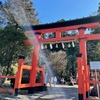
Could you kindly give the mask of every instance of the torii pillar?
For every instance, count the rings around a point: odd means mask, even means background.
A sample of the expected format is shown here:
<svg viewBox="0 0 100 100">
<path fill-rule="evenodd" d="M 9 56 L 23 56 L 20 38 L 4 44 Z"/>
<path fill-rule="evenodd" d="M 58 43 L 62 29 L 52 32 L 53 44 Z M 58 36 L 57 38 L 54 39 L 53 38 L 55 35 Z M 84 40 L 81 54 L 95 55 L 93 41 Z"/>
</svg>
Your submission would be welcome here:
<svg viewBox="0 0 100 100">
<path fill-rule="evenodd" d="M 86 28 L 85 27 L 80 27 L 80 28 L 78 28 L 78 31 L 79 31 L 79 52 L 80 52 L 80 54 L 82 54 L 82 62 L 79 63 L 82 63 L 84 67 L 84 75 L 85 75 L 85 78 L 89 77 L 87 72 L 87 51 L 86 51 L 86 37 L 85 37 Z M 88 98 L 89 97 L 89 90 L 90 90 L 89 83 L 84 83 L 86 87 L 86 97 Z M 80 93 L 77 94 L 79 95 L 79 100 L 83 100 L 83 94 L 80 94 Z M 77 84 L 80 85 L 80 83 Z M 80 80 L 79 81 L 80 82 Z M 82 66 L 81 66 L 82 67 Z M 78 76 L 79 77 L 79 76 Z M 82 77 L 81 77 L 82 78 Z M 82 83 L 82 82 L 81 82 Z M 82 84 L 81 84 L 82 85 Z M 83 92 L 83 91 L 82 92 Z"/>
<path fill-rule="evenodd" d="M 33 46 L 34 44 L 34 48 L 32 56 L 32 67 L 30 75 L 30 85 L 28 93 L 29 92 L 30 93 L 34 93 L 34 91 L 36 80 L 36 74 L 38 62 L 38 56 L 40 49 L 40 42 L 39 44 L 38 39 L 40 39 L 40 34 L 42 33 L 37 32 L 35 33 L 34 34 L 35 38 L 34 41 Z"/>
</svg>

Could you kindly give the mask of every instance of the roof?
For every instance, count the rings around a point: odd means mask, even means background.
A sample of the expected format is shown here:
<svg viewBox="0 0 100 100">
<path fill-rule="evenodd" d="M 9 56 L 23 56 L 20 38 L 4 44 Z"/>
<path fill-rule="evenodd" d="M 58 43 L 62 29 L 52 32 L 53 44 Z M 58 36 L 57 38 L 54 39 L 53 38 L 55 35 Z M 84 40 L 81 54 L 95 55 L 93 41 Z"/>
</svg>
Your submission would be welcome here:
<svg viewBox="0 0 100 100">
<path fill-rule="evenodd" d="M 24 31 L 31 30 L 40 30 L 47 29 L 56 28 L 70 26 L 79 25 L 84 24 L 96 22 L 100 22 L 100 15 L 95 15 L 97 16 L 91 16 L 87 17 L 83 18 L 85 17 L 82 18 L 70 20 L 61 22 L 58 22 L 46 24 L 34 25 L 30 26 L 26 26 L 22 27 L 26 30 Z"/>
</svg>

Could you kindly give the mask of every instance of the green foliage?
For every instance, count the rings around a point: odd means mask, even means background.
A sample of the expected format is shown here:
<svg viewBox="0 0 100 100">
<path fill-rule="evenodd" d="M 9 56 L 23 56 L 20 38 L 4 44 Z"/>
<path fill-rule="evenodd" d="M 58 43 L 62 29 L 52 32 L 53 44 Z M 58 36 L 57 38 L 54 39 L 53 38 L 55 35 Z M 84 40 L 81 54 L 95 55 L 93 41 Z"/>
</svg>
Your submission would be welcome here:
<svg viewBox="0 0 100 100">
<path fill-rule="evenodd" d="M 18 60 L 18 55 L 24 55 L 25 57 L 27 56 L 29 58 L 28 61 L 32 61 L 29 59 L 31 59 L 30 57 L 32 49 L 32 47 L 30 46 L 25 46 L 24 44 L 24 40 L 28 39 L 27 38 L 23 32 L 21 28 L 21 26 L 25 25 L 29 25 L 33 24 L 31 25 L 39 24 L 39 20 L 37 18 L 38 13 L 35 11 L 34 4 L 34 3 L 30 1 L 32 0 L 6 0 L 6 1 L 2 3 L 2 1 L 0 1 L 0 29 L 1 27 L 0 32 L 0 48 L 1 46 L 0 53 L 0 65 L 1 65 L 3 74 L 7 74 L 10 73 L 11 75 L 15 74 L 14 69 L 16 69 L 16 67 L 12 67 L 11 69 L 11 66 L 16 64 Z"/>
<path fill-rule="evenodd" d="M 24 33 L 20 30 L 15 30 L 17 29 L 13 26 L 9 26 L 5 27 L 6 28 L 0 30 L 0 48 L 1 46 L 0 53 L 0 62 L 1 66 L 5 66 L 6 67 L 7 65 L 8 69 L 11 65 L 16 63 L 18 59 L 18 56 L 21 55 L 27 56 L 30 55 L 31 49 L 31 47 L 29 46 L 25 46 L 23 41 L 26 39 L 27 39 L 27 38 Z"/>
<path fill-rule="evenodd" d="M 100 46 L 99 48 L 100 44 L 100 40 L 96 40 L 92 41 L 88 41 L 87 44 L 87 50 L 88 62 L 93 61 L 99 61 L 100 57 Z M 98 33 L 99 35 L 100 31 L 100 28 L 95 28 L 97 29 L 92 29 L 91 35 L 92 34 L 97 34 Z"/>
</svg>

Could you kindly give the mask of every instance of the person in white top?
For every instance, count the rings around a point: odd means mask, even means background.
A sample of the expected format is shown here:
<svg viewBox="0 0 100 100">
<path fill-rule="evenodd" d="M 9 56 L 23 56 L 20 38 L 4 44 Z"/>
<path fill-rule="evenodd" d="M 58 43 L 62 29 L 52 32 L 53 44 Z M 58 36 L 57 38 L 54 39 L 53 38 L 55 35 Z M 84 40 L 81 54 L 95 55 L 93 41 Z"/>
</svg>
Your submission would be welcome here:
<svg viewBox="0 0 100 100">
<path fill-rule="evenodd" d="M 48 73 L 46 73 L 44 77 L 44 83 L 46 86 L 47 82 L 47 77 Z"/>
<path fill-rule="evenodd" d="M 56 85 L 57 81 L 56 75 L 54 78 L 54 87 Z"/>
<path fill-rule="evenodd" d="M 52 76 L 51 79 L 51 84 L 53 84 L 53 80 L 54 81 Z"/>
</svg>

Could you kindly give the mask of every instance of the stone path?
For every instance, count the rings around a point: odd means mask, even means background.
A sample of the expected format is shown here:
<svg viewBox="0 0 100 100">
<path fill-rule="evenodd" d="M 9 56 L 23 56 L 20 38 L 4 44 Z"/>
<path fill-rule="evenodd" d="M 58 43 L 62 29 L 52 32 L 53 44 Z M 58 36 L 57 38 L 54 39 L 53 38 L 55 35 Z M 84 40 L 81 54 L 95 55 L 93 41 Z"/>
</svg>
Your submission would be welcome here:
<svg viewBox="0 0 100 100">
<path fill-rule="evenodd" d="M 45 91 L 41 92 L 30 95 L 19 95 L 16 97 L 12 97 L 11 99 L 9 98 L 8 100 L 78 100 L 77 93 L 77 86 L 73 86 L 61 85 L 56 85 L 54 88 L 54 85 L 51 89 L 49 86 L 47 91 Z"/>
</svg>

